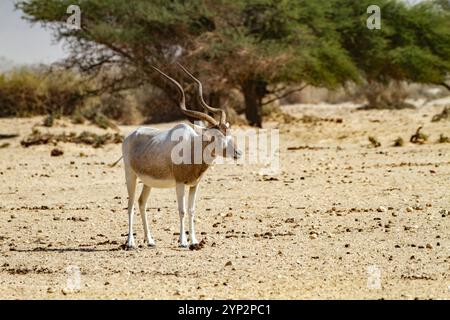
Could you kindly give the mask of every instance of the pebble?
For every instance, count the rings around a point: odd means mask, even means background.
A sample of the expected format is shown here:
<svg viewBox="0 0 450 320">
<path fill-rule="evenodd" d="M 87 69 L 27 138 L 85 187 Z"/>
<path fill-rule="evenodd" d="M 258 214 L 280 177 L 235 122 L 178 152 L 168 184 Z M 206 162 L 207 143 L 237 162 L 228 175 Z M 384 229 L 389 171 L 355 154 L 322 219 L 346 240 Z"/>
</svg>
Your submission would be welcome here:
<svg viewBox="0 0 450 320">
<path fill-rule="evenodd" d="M 62 289 L 61 292 L 65 295 L 72 293 L 70 292 L 72 291 L 66 288 Z"/>
<path fill-rule="evenodd" d="M 314 233 L 312 234 L 310 234 L 309 238 L 312 239 L 317 239 L 318 237 L 318 235 Z"/>
<path fill-rule="evenodd" d="M 383 206 L 379 206 L 377 210 L 379 212 L 387 212 L 387 209 Z"/>
<path fill-rule="evenodd" d="M 412 212 L 413 210 L 413 208 L 411 207 L 407 207 L 406 210 L 408 212 Z"/>
<path fill-rule="evenodd" d="M 231 263 L 233 262 L 229 261 L 224 265 L 226 266 L 230 266 L 233 264 Z"/>
<path fill-rule="evenodd" d="M 53 150 L 52 148 L 51 155 L 53 157 L 57 157 L 63 155 L 64 153 L 61 149 L 55 148 Z"/>
<path fill-rule="evenodd" d="M 428 249 L 432 249 L 433 248 L 431 244 L 427 244 L 426 247 Z"/>
</svg>

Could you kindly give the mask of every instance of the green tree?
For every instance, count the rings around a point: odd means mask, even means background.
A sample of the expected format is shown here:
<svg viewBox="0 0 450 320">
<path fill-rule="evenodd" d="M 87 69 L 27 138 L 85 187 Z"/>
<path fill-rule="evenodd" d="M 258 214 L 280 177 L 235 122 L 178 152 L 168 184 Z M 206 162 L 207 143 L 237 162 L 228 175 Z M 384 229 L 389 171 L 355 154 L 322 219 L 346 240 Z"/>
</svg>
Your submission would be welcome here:
<svg viewBox="0 0 450 320">
<path fill-rule="evenodd" d="M 214 17 L 217 28 L 212 33 L 206 33 L 197 39 L 200 49 L 197 53 L 196 60 L 210 65 L 222 78 L 227 79 L 226 86 L 239 88 L 244 95 L 246 107 L 246 116 L 250 125 L 262 126 L 261 109 L 263 104 L 270 102 L 264 99 L 271 93 L 279 97 L 302 89 L 308 84 L 320 86 L 335 87 L 349 80 L 357 81 L 358 73 L 348 55 L 336 39 L 337 35 L 333 28 L 333 23 L 325 18 L 332 8 L 326 3 L 320 3 L 311 1 L 263 0 L 231 1 L 222 1 L 227 5 L 221 8 L 229 13 L 218 14 Z"/>
<path fill-rule="evenodd" d="M 57 39 L 64 39 L 68 42 L 71 54 L 64 64 L 89 74 L 98 75 L 107 74 L 100 90 L 115 90 L 136 86 L 148 82 L 162 90 L 169 90 L 168 84 L 152 71 L 151 65 L 159 65 L 179 79 L 183 75 L 174 62 L 180 62 L 186 65 L 205 81 L 210 103 L 218 107 L 222 98 L 232 88 L 242 91 L 245 101 L 245 112 L 250 125 L 262 126 L 261 108 L 275 97 L 280 97 L 310 85 L 334 88 L 347 82 L 363 79 L 371 89 L 366 92 L 376 92 L 374 88 L 404 81 L 444 85 L 450 69 L 450 20 L 445 0 L 437 0 L 411 6 L 396 0 L 331 0 L 327 1 L 291 0 L 137 0 L 126 2 L 119 0 L 21 0 L 17 5 L 30 21 L 43 23 L 54 30 Z M 366 25 L 368 5 L 379 4 L 382 14 L 382 30 L 369 30 Z M 78 4 L 82 10 L 82 27 L 80 31 L 66 26 L 67 6 Z M 379 102 L 376 95 L 367 94 L 369 104 L 375 105 Z M 105 69 L 111 72 L 102 73 Z"/>
<path fill-rule="evenodd" d="M 368 84 L 367 97 L 371 106 L 378 107 L 380 95 L 376 92 L 382 92 L 382 88 L 393 82 L 405 81 L 428 84 L 445 85 L 445 81 L 450 69 L 450 21 L 447 14 L 432 3 L 422 3 L 412 6 L 408 5 L 404 2 L 391 0 L 362 0 L 358 1 L 346 0 L 333 0 L 334 9 L 331 19 L 336 22 L 336 29 L 339 33 L 341 44 L 347 50 Z M 378 5 L 381 10 L 381 29 L 368 30 L 365 22 L 368 16 L 366 11 L 369 5 Z"/>
<path fill-rule="evenodd" d="M 162 65 L 174 75 L 177 71 L 172 62 L 181 61 L 214 82 L 209 91 L 218 98 L 224 90 L 237 87 L 245 97 L 246 115 L 251 125 L 262 126 L 261 109 L 264 99 L 269 93 L 286 94 L 292 91 L 289 87 L 296 84 L 303 86 L 309 84 L 334 87 L 348 80 L 357 79 L 357 71 L 333 33 L 333 26 L 325 17 L 332 7 L 304 0 L 297 1 L 255 0 L 238 1 L 230 0 L 154 0 L 150 1 L 138 0 L 127 2 L 120 0 L 29 0 L 19 2 L 18 6 L 30 21 L 43 23 L 54 30 L 57 39 L 66 39 L 72 54 L 65 63 L 87 73 L 97 74 L 106 68 L 121 67 L 117 77 L 105 84 L 105 88 L 116 90 L 150 81 L 153 85 L 165 89 L 166 83 L 155 77 L 151 65 Z M 74 3 L 82 8 L 82 30 L 75 30 L 65 24 L 67 17 L 66 8 Z"/>
</svg>

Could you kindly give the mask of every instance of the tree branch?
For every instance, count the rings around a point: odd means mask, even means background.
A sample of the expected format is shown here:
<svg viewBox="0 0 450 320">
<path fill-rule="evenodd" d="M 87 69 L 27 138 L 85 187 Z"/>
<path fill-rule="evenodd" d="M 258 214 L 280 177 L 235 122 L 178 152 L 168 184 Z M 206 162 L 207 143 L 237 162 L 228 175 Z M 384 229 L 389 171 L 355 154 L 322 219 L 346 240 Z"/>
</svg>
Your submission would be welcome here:
<svg viewBox="0 0 450 320">
<path fill-rule="evenodd" d="M 279 88 L 276 88 L 278 89 L 268 91 L 268 94 L 276 94 L 285 90 L 286 90 L 287 86 L 283 86 Z"/>
<path fill-rule="evenodd" d="M 450 91 L 450 85 L 446 84 L 448 83 L 443 82 L 441 83 L 440 84 L 440 85 L 445 87 L 446 89 Z"/>
<path fill-rule="evenodd" d="M 271 99 L 270 100 L 263 103 L 262 104 L 263 106 L 271 103 L 275 101 L 283 98 L 292 94 L 296 92 L 302 91 L 304 89 L 309 85 L 307 84 L 306 84 L 301 87 L 297 88 L 287 91 L 281 95 L 277 95 L 275 98 Z"/>
</svg>

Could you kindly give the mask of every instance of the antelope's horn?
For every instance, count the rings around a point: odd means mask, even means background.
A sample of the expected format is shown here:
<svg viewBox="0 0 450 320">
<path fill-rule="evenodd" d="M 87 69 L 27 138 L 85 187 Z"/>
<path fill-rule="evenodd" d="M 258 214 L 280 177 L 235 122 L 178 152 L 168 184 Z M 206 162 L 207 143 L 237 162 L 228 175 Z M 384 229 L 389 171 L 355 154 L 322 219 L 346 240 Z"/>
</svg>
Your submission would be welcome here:
<svg viewBox="0 0 450 320">
<path fill-rule="evenodd" d="M 195 77 L 184 67 L 179 63 L 178 62 L 178 66 L 190 77 L 197 83 L 198 87 L 198 95 L 201 103 L 204 109 L 211 112 L 216 113 L 220 113 L 220 123 L 225 124 L 226 120 L 226 114 L 224 110 L 219 108 L 214 108 L 210 106 L 204 101 L 203 92 L 203 87 L 201 81 Z"/>
<path fill-rule="evenodd" d="M 183 113 L 187 116 L 201 120 L 206 121 L 213 125 L 218 125 L 217 121 L 212 117 L 204 113 L 196 111 L 186 109 L 186 103 L 185 94 L 183 89 L 181 85 L 175 80 L 163 72 L 159 69 L 153 66 L 152 67 L 152 68 L 176 85 L 181 95 L 181 99 L 179 105 L 180 108 Z"/>
</svg>

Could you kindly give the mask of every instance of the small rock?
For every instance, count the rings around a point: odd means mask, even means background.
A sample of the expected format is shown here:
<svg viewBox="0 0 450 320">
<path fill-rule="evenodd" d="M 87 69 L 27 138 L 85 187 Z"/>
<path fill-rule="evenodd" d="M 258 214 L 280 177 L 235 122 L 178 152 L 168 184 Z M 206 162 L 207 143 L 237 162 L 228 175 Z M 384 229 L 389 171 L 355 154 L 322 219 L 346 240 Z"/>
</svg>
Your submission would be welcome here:
<svg viewBox="0 0 450 320">
<path fill-rule="evenodd" d="M 411 207 L 407 207 L 406 210 L 408 212 L 412 212 L 413 210 L 413 208 Z"/>
<path fill-rule="evenodd" d="M 51 155 L 53 157 L 55 157 L 63 155 L 64 153 L 61 149 L 55 148 L 53 150 L 52 148 Z"/>
<path fill-rule="evenodd" d="M 433 248 L 431 244 L 427 244 L 426 247 L 428 249 L 432 249 Z"/>
<path fill-rule="evenodd" d="M 230 266 L 233 264 L 231 263 L 233 262 L 229 261 L 224 265 L 226 266 Z"/>
<path fill-rule="evenodd" d="M 383 206 L 379 206 L 377 209 L 378 212 L 387 212 L 387 208 L 386 208 Z"/>
<path fill-rule="evenodd" d="M 47 291 L 47 293 L 54 293 L 57 291 L 53 288 L 48 288 Z"/>
<path fill-rule="evenodd" d="M 71 290 L 67 289 L 68 288 L 64 288 L 60 291 L 65 295 L 67 295 L 71 293 Z"/>
<path fill-rule="evenodd" d="M 318 235 L 314 233 L 312 234 L 310 234 L 309 238 L 312 239 L 317 239 L 318 237 Z"/>
</svg>

